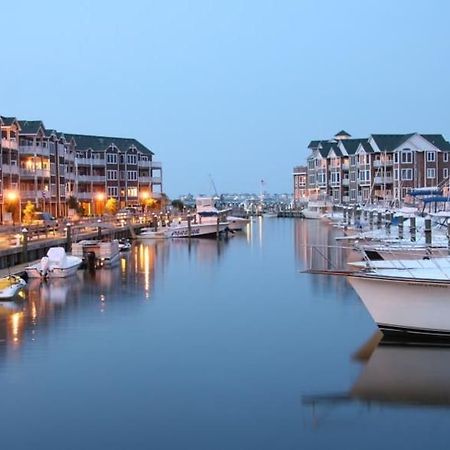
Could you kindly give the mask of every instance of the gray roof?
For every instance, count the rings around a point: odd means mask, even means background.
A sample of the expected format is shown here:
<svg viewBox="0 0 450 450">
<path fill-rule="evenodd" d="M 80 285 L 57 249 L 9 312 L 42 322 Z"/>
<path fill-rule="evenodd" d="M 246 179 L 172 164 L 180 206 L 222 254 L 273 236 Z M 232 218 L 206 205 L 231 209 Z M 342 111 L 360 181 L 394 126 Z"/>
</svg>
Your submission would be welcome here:
<svg viewBox="0 0 450 450">
<path fill-rule="evenodd" d="M 308 148 L 313 149 L 317 148 L 321 143 L 323 141 L 319 140 L 313 140 L 309 143 Z"/>
<path fill-rule="evenodd" d="M 41 127 L 45 132 L 45 127 L 42 121 L 38 120 L 32 121 L 22 120 L 18 120 L 21 129 L 20 133 L 23 134 L 36 134 Z"/>
<path fill-rule="evenodd" d="M 368 141 L 367 138 L 354 138 L 350 139 L 347 139 L 339 141 L 341 145 L 343 145 L 348 155 L 353 155 L 355 154 L 357 150 L 359 145 Z"/>
<path fill-rule="evenodd" d="M 343 130 L 339 131 L 339 132 L 335 134 L 335 138 L 337 136 L 344 136 L 351 137 L 351 135 L 344 130 Z"/>
<path fill-rule="evenodd" d="M 450 143 L 444 139 L 444 137 L 440 134 L 421 134 L 422 138 L 423 137 L 431 143 L 438 148 L 443 151 L 450 151 Z"/>
<path fill-rule="evenodd" d="M 94 151 L 105 151 L 110 145 L 114 144 L 120 151 L 125 152 L 132 146 L 135 146 L 141 152 L 150 156 L 154 154 L 151 150 L 133 138 L 124 138 L 90 135 L 86 135 L 67 133 L 63 133 L 66 139 L 69 140 L 72 138 L 75 140 L 77 149 L 80 150 L 92 149 Z"/>
<path fill-rule="evenodd" d="M 15 117 L 12 117 L 0 116 L 0 121 L 1 121 L 3 125 L 7 126 L 11 126 L 14 122 L 18 122 L 17 121 Z"/>
</svg>

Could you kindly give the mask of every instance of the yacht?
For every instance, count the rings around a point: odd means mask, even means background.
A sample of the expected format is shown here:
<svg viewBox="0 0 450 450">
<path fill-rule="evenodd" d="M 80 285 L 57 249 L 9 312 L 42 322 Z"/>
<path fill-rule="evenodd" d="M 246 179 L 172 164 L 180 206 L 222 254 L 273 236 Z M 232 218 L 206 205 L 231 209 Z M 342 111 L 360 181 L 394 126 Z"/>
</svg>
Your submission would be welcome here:
<svg viewBox="0 0 450 450">
<path fill-rule="evenodd" d="M 116 240 L 109 241 L 91 240 L 83 240 L 72 244 L 72 255 L 77 256 L 84 260 L 88 259 L 89 254 L 94 256 L 96 265 L 101 266 L 111 266 L 119 260 L 120 253 L 119 242 Z"/>
<path fill-rule="evenodd" d="M 27 284 L 21 277 L 14 275 L 9 275 L 4 277 L 0 278 L 0 299 L 7 300 L 11 299 L 16 296 L 19 292 Z"/>
</svg>

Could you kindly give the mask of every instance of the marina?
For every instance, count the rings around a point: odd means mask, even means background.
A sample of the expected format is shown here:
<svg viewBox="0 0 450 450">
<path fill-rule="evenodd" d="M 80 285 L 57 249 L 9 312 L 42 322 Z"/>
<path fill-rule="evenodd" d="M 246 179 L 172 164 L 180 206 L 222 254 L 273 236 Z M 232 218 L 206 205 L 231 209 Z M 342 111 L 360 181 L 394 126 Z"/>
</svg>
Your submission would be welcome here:
<svg viewBox="0 0 450 450">
<path fill-rule="evenodd" d="M 375 449 L 384 444 L 383 434 L 389 432 L 395 442 L 433 432 L 437 442 L 444 442 L 450 421 L 444 390 L 440 398 L 432 379 L 439 383 L 449 374 L 443 359 L 432 378 L 421 372 L 412 373 L 409 392 L 400 381 L 401 371 L 435 357 L 432 349 L 416 351 L 401 347 L 395 349 L 397 365 L 392 368 L 389 348 L 374 346 L 370 358 L 355 360 L 354 355 L 376 331 L 376 325 L 346 278 L 300 273 L 312 266 L 347 268 L 348 249 L 333 245 L 343 231 L 320 220 L 258 218 L 228 240 L 177 239 L 134 242 L 131 251 L 121 253 L 118 265 L 94 271 L 80 270 L 71 279 L 30 279 L 18 301 L 2 303 L 0 310 L 0 383 L 5 386 L 0 419 L 10 424 L 2 433 L 4 443 L 26 449 L 34 440 L 48 441 L 68 450 L 81 448 L 87 441 L 78 429 L 95 430 L 89 437 L 90 448 L 105 446 L 112 448 L 138 448 L 143 441 L 161 449 L 178 447 L 237 448 L 347 447 L 351 444 Z M 19 434 L 23 423 L 36 423 L 31 434 Z M 326 259 L 310 249 L 327 246 Z M 46 402 L 45 421 L 34 422 Z M 88 396 L 91 414 L 83 415 Z M 393 430 L 392 424 L 401 420 L 404 426 Z M 370 401 L 371 409 L 360 406 Z M 167 423 L 175 431 L 168 434 Z M 39 384 L 29 379 L 46 380 Z M 380 373 L 381 379 L 368 374 Z"/>
</svg>

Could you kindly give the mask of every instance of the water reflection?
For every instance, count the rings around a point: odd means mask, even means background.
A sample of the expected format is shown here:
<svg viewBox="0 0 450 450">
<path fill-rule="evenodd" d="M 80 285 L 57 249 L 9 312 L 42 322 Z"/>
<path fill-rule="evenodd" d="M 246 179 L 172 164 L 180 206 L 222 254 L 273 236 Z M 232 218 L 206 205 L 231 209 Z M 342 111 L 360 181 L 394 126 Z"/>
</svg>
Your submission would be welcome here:
<svg viewBox="0 0 450 450">
<path fill-rule="evenodd" d="M 377 332 L 373 337 L 360 348 L 356 354 L 356 359 L 364 363 L 363 370 L 348 392 L 332 394 L 305 396 L 304 402 L 311 405 L 330 404 L 353 401 L 361 402 L 368 405 L 373 404 L 395 406 L 450 407 L 450 344 L 442 345 L 416 345 L 409 343 L 395 342 L 383 340 L 381 333 Z"/>
<path fill-rule="evenodd" d="M 350 250 L 336 241 L 336 238 L 343 235 L 342 230 L 336 228 L 320 220 L 305 220 L 296 220 L 294 228 L 294 241 L 297 259 L 300 263 L 303 269 L 339 270 L 348 269 L 346 263 L 350 254 Z"/>
</svg>

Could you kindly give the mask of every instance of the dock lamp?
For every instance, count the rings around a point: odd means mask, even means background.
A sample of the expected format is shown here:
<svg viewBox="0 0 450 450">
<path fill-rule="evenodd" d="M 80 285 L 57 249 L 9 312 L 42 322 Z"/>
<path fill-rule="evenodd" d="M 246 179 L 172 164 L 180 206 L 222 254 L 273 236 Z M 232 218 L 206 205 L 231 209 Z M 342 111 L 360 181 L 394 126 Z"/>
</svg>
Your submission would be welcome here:
<svg viewBox="0 0 450 450">
<path fill-rule="evenodd" d="M 21 218 L 20 197 L 19 192 L 15 190 L 8 190 L 6 191 L 5 192 L 5 206 L 4 204 L 5 211 L 11 213 L 13 222 L 14 222 L 14 214 L 18 206 L 18 215 L 19 223 L 21 223 Z"/>
</svg>

